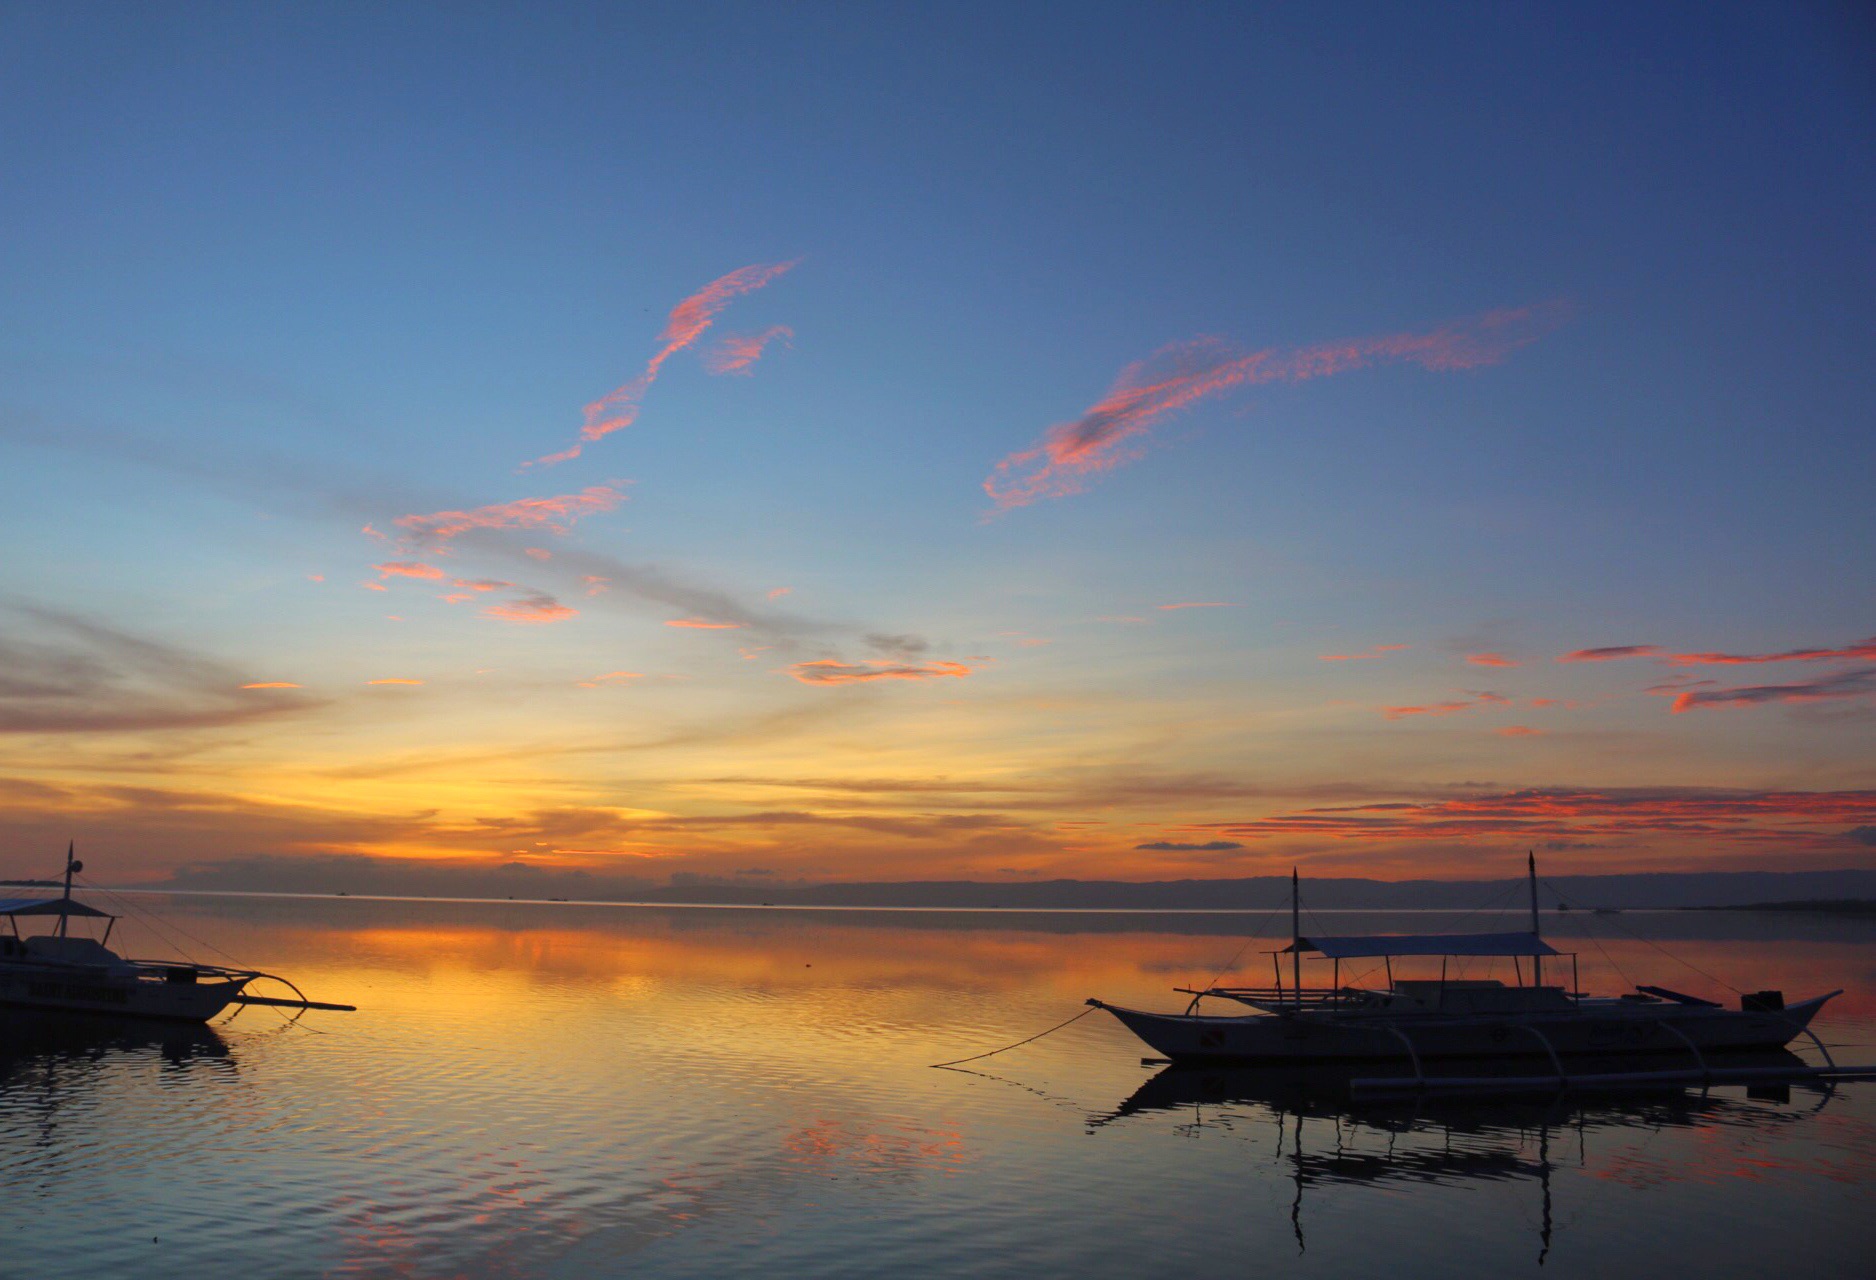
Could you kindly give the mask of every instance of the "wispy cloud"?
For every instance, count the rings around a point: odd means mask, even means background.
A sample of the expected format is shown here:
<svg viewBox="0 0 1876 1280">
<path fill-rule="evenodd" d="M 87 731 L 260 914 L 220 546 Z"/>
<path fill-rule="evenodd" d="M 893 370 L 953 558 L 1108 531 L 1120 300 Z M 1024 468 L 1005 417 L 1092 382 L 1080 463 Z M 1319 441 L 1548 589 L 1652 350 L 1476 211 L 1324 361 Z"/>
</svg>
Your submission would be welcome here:
<svg viewBox="0 0 1876 1280">
<path fill-rule="evenodd" d="M 484 579 L 456 579 L 451 583 L 454 587 L 480 593 L 510 588 L 514 585 L 511 581 Z"/>
<path fill-rule="evenodd" d="M 785 669 L 785 673 L 804 683 L 826 685 L 858 683 L 881 680 L 925 680 L 948 677 L 965 677 L 973 674 L 974 669 L 959 662 L 937 661 L 926 663 L 905 663 L 888 660 L 868 660 L 854 662 L 824 659 L 797 663 Z"/>
<path fill-rule="evenodd" d="M 1406 840 L 1501 841 L 1507 839 L 1672 836 L 1787 847 L 1800 840 L 1839 842 L 1843 823 L 1864 821 L 1876 808 L 1876 790 L 1822 792 L 1646 787 L 1600 789 L 1545 788 L 1409 802 L 1393 801 L 1304 809 L 1243 821 L 1193 824 L 1191 828 L 1245 841 L 1288 835 L 1356 841 Z"/>
<path fill-rule="evenodd" d="M 577 610 L 561 604 L 552 596 L 543 592 L 532 592 L 505 603 L 487 606 L 480 611 L 482 616 L 509 623 L 538 625 L 566 621 L 578 615 Z"/>
<path fill-rule="evenodd" d="M 792 329 L 783 325 L 774 325 L 758 334 L 748 335 L 727 334 L 705 358 L 706 369 L 712 374 L 721 375 L 728 374 L 747 375 L 770 343 L 779 341 L 786 347 L 794 335 Z"/>
<path fill-rule="evenodd" d="M 0 733 L 63 734 L 213 728 L 310 710 L 323 704 L 283 682 L 247 682 L 235 666 L 62 611 L 7 601 L 0 630 Z"/>
<path fill-rule="evenodd" d="M 1382 644 L 1373 646 L 1368 651 L 1345 654 L 1325 654 L 1317 655 L 1319 660 L 1336 662 L 1378 659 L 1391 652 L 1404 651 L 1411 647 L 1406 644 Z"/>
<path fill-rule="evenodd" d="M 1855 698 L 1876 692 L 1876 667 L 1862 667 L 1835 673 L 1804 682 L 1733 687 L 1715 687 L 1715 681 L 1700 681 L 1691 685 L 1667 684 L 1651 687 L 1647 692 L 1663 696 L 1673 696 L 1670 713 L 1679 714 L 1701 708 L 1750 706 L 1771 703 L 1804 703 Z"/>
<path fill-rule="evenodd" d="M 394 677 L 367 680 L 365 684 L 376 686 L 419 686 L 425 683 L 422 679 Z"/>
<path fill-rule="evenodd" d="M 579 687 L 590 688 L 596 688 L 612 684 L 617 684 L 644 678 L 642 673 L 620 670 L 597 675 L 588 680 L 577 682 Z"/>
<path fill-rule="evenodd" d="M 1499 736 L 1510 737 L 1516 737 L 1539 736 L 1543 734 L 1544 730 L 1522 725 L 1512 725 L 1499 728 L 1495 731 Z"/>
<path fill-rule="evenodd" d="M 633 424 L 639 413 L 643 399 L 668 358 L 696 342 L 711 326 L 716 316 L 736 297 L 760 289 L 796 265 L 794 261 L 771 264 L 754 264 L 726 274 L 679 303 L 672 311 L 659 338 L 660 347 L 637 377 L 586 407 L 578 441 L 565 450 L 534 460 L 526 466 L 550 465 L 578 457 L 586 445 Z"/>
<path fill-rule="evenodd" d="M 399 516 L 394 522 L 408 538 L 439 548 L 450 539 L 477 529 L 540 529 L 564 535 L 579 518 L 612 510 L 626 499 L 617 482 L 586 487 L 577 493 L 537 498 L 526 498 L 465 510 L 454 510 Z"/>
<path fill-rule="evenodd" d="M 1523 665 L 1521 661 L 1509 658 L 1501 654 L 1488 652 L 1465 655 L 1465 660 L 1468 664 L 1485 667 L 1498 668 L 1517 668 Z"/>
<path fill-rule="evenodd" d="M 392 561 L 372 566 L 385 578 L 400 577 L 427 580 L 439 580 L 446 576 L 442 569 L 421 562 L 401 561 Z"/>
<path fill-rule="evenodd" d="M 1157 841 L 1138 844 L 1133 847 L 1140 851 L 1169 852 L 1224 852 L 1242 849 L 1246 846 L 1239 842 L 1224 840 L 1217 840 L 1200 843 L 1194 843 L 1170 841 Z"/>
<path fill-rule="evenodd" d="M 1692 653 L 1670 655 L 1666 660 L 1673 665 L 1747 665 L 1772 663 L 1853 660 L 1876 661 L 1876 636 L 1845 647 L 1836 649 L 1810 648 L 1763 654 Z"/>
<path fill-rule="evenodd" d="M 285 689 L 298 689 L 304 687 L 296 683 L 281 681 L 271 681 L 267 682 L 252 682 L 243 684 L 238 687 L 244 690 Z"/>
<path fill-rule="evenodd" d="M 770 600 L 776 600 L 791 593 L 792 588 L 784 586 L 769 589 L 765 596 Z"/>
<path fill-rule="evenodd" d="M 713 630 L 742 629 L 743 623 L 736 622 L 714 621 L 698 618 L 686 618 L 665 621 L 664 625 L 675 628 L 684 629 Z"/>
<path fill-rule="evenodd" d="M 1192 601 L 1190 602 L 1178 602 L 1156 605 L 1156 609 L 1164 611 L 1171 611 L 1193 609 L 1226 608 L 1238 607 L 1234 602 L 1212 601 Z"/>
<path fill-rule="evenodd" d="M 1412 363 L 1434 371 L 1465 370 L 1493 364 L 1554 328 L 1567 315 L 1564 305 L 1553 303 L 1490 312 L 1423 333 L 1395 334 L 1287 349 L 1268 348 L 1247 353 L 1217 338 L 1205 337 L 1174 344 L 1123 370 L 1107 394 L 1077 419 L 1051 427 L 1035 445 L 1001 459 L 983 486 L 999 511 L 1083 491 L 1091 477 L 1143 456 L 1147 432 L 1162 418 L 1197 401 L 1247 386 L 1312 380 L 1383 363 Z"/>
<path fill-rule="evenodd" d="M 1656 645 L 1624 645 L 1582 649 L 1558 656 L 1555 661 L 1563 663 L 1603 662 L 1660 656 L 1662 649 Z"/>
</svg>

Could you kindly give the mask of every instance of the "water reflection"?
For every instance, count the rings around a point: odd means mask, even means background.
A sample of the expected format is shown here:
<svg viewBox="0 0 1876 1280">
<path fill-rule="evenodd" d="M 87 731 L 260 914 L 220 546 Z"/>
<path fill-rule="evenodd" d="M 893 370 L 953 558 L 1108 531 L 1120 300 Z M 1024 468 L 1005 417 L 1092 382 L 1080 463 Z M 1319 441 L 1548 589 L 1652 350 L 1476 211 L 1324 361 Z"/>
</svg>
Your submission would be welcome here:
<svg viewBox="0 0 1876 1280">
<path fill-rule="evenodd" d="M 1534 1183 L 1537 1189 L 1536 1262 L 1542 1267 L 1550 1255 L 1557 1221 L 1553 1176 L 1562 1164 L 1597 1178 L 1621 1181 L 1633 1174 L 1633 1164 L 1619 1155 L 1600 1165 L 1591 1155 L 1598 1135 L 1613 1135 L 1621 1145 L 1638 1133 L 1683 1131 L 1709 1155 L 1700 1165 L 1663 1165 L 1644 1181 L 1648 1184 L 1809 1169 L 1811 1161 L 1778 1163 L 1757 1150 L 1730 1169 L 1715 1160 L 1723 1148 L 1700 1141 L 1703 1132 L 1731 1126 L 1760 1133 L 1809 1122 L 1837 1095 L 1832 1084 L 1766 1084 L 1743 1089 L 1664 1085 L 1605 1091 L 1467 1097 L 1434 1093 L 1365 1100 L 1350 1087 L 1357 1078 L 1386 1074 L 1386 1066 L 1214 1067 L 1166 1066 L 1110 1111 L 1089 1117 L 1091 1131 L 1139 1118 L 1178 1117 L 1177 1131 L 1194 1138 L 1208 1129 L 1236 1138 L 1262 1129 L 1294 1189 L 1288 1217 L 1298 1253 L 1306 1252 L 1305 1193 L 1313 1188 L 1382 1187 L 1391 1184 L 1455 1187 L 1473 1183 Z M 1803 1067 L 1804 1059 L 1783 1050 L 1731 1056 L 1729 1063 L 1774 1068 Z M 1488 1060 L 1450 1064 L 1454 1075 L 1477 1076 L 1516 1072 L 1519 1067 Z M 1585 1071 L 1684 1066 L 1631 1056 L 1613 1063 L 1582 1062 Z M 1867 1150 L 1839 1173 L 1859 1182 L 1876 1170 Z"/>
</svg>

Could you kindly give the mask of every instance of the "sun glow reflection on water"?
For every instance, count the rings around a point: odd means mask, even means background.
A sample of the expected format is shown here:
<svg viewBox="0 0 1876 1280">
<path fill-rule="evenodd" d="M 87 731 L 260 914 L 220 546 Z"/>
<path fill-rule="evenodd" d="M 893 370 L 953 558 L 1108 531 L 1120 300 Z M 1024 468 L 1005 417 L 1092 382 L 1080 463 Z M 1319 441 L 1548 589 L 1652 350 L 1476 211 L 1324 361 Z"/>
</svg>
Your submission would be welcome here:
<svg viewBox="0 0 1876 1280">
<path fill-rule="evenodd" d="M 205 1034 L 110 1029 L 44 1042 L 11 1027 L 0 1058 L 1 1274 L 402 1275 L 1046 1274 L 1239 1273 L 1261 1258 L 1307 1275 L 1548 1272 L 1632 1274 L 1667 1266 L 1741 1275 L 1788 1265 L 1797 1238 L 1809 1275 L 1860 1274 L 1876 1205 L 1876 1085 L 1750 1098 L 1743 1089 L 1353 1111 L 1232 1077 L 1154 1077 L 1135 1041 L 1099 1013 L 1018 1051 L 950 1072 L 927 1065 L 1017 1040 L 1072 1014 L 1086 995 L 1170 1009 L 1173 986 L 1210 978 L 1240 949 L 1246 917 L 696 911 L 544 905 L 179 897 L 135 903 L 236 957 L 291 976 L 315 997 L 358 1003 L 357 1015 L 311 1014 L 297 1028 L 259 1008 Z M 1585 987 L 1610 989 L 1623 975 L 1689 990 L 1780 987 L 1791 997 L 1849 987 L 1819 1027 L 1842 1061 L 1876 1061 L 1876 928 L 1863 921 L 1648 913 L 1574 944 Z M 1425 917 L 1349 917 L 1342 930 L 1439 928 Z M 1255 941 L 1239 963 L 1247 981 L 1269 973 Z M 1626 931 L 1643 932 L 1708 975 L 1680 967 Z"/>
</svg>

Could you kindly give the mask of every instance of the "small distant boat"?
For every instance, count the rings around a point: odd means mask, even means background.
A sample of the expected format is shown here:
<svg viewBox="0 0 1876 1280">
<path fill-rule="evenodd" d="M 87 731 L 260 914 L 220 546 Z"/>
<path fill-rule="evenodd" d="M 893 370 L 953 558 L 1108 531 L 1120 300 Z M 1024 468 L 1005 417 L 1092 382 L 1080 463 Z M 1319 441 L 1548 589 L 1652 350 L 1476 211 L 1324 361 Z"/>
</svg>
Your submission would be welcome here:
<svg viewBox="0 0 1876 1280">
<path fill-rule="evenodd" d="M 1271 956 L 1290 955 L 1292 982 L 1286 990 L 1280 964 L 1273 988 L 1222 987 L 1177 989 L 1194 998 L 1182 1014 L 1154 1013 L 1088 1000 L 1109 1013 L 1170 1062 L 1267 1064 L 1409 1059 L 1418 1070 L 1425 1058 L 1546 1057 L 1563 1078 L 1563 1058 L 1573 1055 L 1692 1053 L 1705 1069 L 1705 1052 L 1780 1049 L 1809 1029 L 1809 1023 L 1836 991 L 1787 1006 L 1777 990 L 1745 994 L 1739 1010 L 1657 986 L 1639 986 L 1633 993 L 1600 998 L 1582 993 L 1573 979 L 1569 987 L 1544 983 L 1544 961 L 1567 959 L 1539 936 L 1535 865 L 1532 858 L 1529 932 L 1429 935 L 1303 936 L 1295 873 L 1292 879 L 1292 942 Z M 1519 983 L 1449 977 L 1448 962 L 1453 958 L 1511 958 L 1518 969 Z M 1389 975 L 1386 987 L 1365 989 L 1340 985 L 1342 960 L 1381 961 Z M 1309 953 L 1332 960 L 1336 977 L 1327 989 L 1303 990 L 1300 960 Z M 1441 960 L 1438 978 L 1394 979 L 1394 961 L 1407 957 L 1435 957 Z M 1207 997 L 1250 1005 L 1258 1014 L 1215 1016 L 1195 1012 Z"/>
<path fill-rule="evenodd" d="M 69 847 L 62 897 L 0 899 L 0 921 L 11 930 L 0 934 L 0 1005 L 55 1012 L 205 1022 L 234 1005 L 262 1005 L 293 1009 L 353 1011 L 354 1006 L 308 1000 L 292 982 L 269 973 L 202 963 L 124 958 L 106 945 L 119 917 L 73 898 L 72 878 L 84 868 Z M 292 998 L 248 995 L 246 987 L 265 978 L 280 983 L 295 994 Z M 72 933 L 73 921 L 104 921 L 102 936 L 95 938 Z M 22 929 L 22 922 L 49 922 L 48 932 L 31 934 Z"/>
</svg>

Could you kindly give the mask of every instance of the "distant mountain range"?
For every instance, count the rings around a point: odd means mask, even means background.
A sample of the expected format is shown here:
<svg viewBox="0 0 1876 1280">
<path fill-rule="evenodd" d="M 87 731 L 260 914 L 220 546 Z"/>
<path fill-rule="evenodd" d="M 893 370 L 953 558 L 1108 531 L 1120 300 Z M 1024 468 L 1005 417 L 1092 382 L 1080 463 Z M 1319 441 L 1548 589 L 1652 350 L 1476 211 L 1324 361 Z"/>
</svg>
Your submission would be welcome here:
<svg viewBox="0 0 1876 1280">
<path fill-rule="evenodd" d="M 255 859 L 186 869 L 162 887 L 178 889 L 493 898 L 564 898 L 577 900 L 861 907 L 916 907 L 1050 909 L 1270 910 L 1288 906 L 1289 877 L 1137 882 L 1062 880 L 1023 882 L 924 881 L 862 883 L 768 884 L 687 879 L 672 884 L 514 865 L 480 871 L 359 856 L 311 859 Z M 1640 908 L 1719 907 L 1809 900 L 1876 899 L 1876 869 L 1764 871 L 1543 876 L 1540 869 L 1540 904 L 1545 908 Z M 1304 878 L 1303 905 L 1314 910 L 1472 909 L 1492 906 L 1521 907 L 1526 901 L 1524 879 L 1387 881 L 1363 878 Z"/>
</svg>

